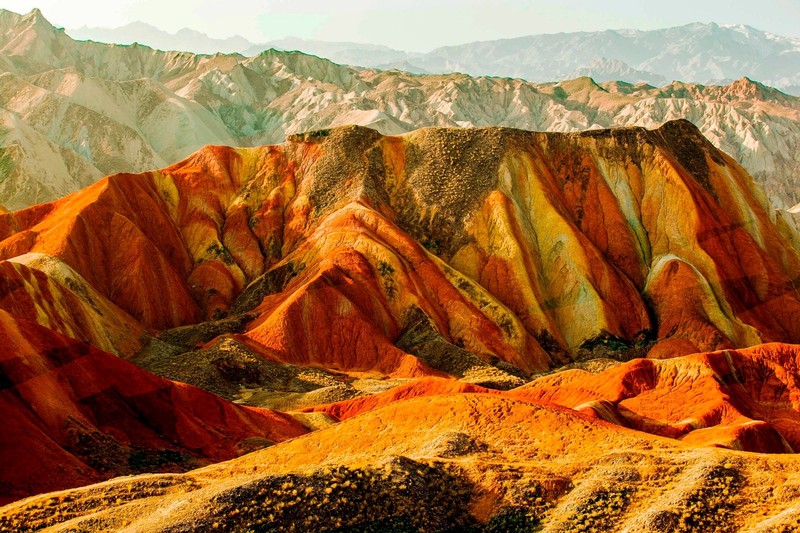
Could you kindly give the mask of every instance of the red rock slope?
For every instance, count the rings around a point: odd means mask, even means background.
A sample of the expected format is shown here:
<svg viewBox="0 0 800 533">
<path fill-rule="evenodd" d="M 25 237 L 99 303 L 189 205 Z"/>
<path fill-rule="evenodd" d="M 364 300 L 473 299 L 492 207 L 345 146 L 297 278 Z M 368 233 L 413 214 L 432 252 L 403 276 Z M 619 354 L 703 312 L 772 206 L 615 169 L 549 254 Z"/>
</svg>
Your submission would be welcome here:
<svg viewBox="0 0 800 533">
<path fill-rule="evenodd" d="M 0 457 L 4 458 L 0 478 L 0 502 L 4 503 L 28 495 L 86 484 L 117 475 L 147 471 L 180 471 L 233 457 L 269 441 L 280 441 L 303 434 L 307 431 L 291 417 L 268 410 L 236 406 L 200 389 L 158 378 L 119 358 L 25 320 L 15 320 L 6 312 L 0 310 L 0 408 L 4 427 L 0 435 Z"/>
</svg>

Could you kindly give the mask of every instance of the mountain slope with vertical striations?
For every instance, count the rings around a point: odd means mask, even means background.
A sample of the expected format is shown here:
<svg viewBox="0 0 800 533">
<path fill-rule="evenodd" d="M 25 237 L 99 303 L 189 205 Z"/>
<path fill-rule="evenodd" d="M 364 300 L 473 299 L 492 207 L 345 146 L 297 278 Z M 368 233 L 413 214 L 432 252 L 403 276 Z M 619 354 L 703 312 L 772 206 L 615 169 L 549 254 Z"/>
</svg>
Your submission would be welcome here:
<svg viewBox="0 0 800 533">
<path fill-rule="evenodd" d="M 530 372 L 607 348 L 662 357 L 776 341 L 800 342 L 800 298 L 795 287 L 800 261 L 791 241 L 793 230 L 772 212 L 753 180 L 730 158 L 717 150 L 688 122 L 678 120 L 655 130 L 625 129 L 574 134 L 534 133 L 504 129 L 427 129 L 389 138 L 367 128 L 347 127 L 295 136 L 284 144 L 251 149 L 210 147 L 171 167 L 139 175 L 117 174 L 61 200 L 0 216 L 0 257 L 10 259 L 32 253 L 61 260 L 113 307 L 119 325 L 107 324 L 101 329 L 119 328 L 133 320 L 152 332 L 228 317 L 243 317 L 242 328 L 226 336 L 269 359 L 303 366 L 411 377 L 439 371 L 454 375 L 501 363 Z M 464 368 L 461 352 L 473 354 Z"/>
</svg>

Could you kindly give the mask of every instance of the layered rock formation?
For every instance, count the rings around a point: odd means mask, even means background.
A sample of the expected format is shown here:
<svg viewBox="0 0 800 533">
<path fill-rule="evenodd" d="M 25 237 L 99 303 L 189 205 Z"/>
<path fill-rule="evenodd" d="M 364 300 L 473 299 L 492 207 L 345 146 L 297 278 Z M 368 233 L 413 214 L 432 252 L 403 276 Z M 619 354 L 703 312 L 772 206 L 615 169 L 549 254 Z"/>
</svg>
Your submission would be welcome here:
<svg viewBox="0 0 800 533">
<path fill-rule="evenodd" d="M 253 149 L 208 148 L 169 168 L 140 175 L 118 174 L 59 201 L 0 216 L 0 256 L 8 259 L 31 253 L 55 257 L 69 265 L 113 312 L 102 330 L 120 329 L 133 319 L 151 332 L 245 312 L 253 314 L 232 338 L 266 359 L 303 366 L 411 377 L 443 372 L 461 377 L 472 368 L 503 363 L 530 373 L 608 347 L 661 357 L 775 341 L 796 342 L 800 337 L 800 301 L 795 287 L 800 261 L 789 240 L 793 230 L 774 214 L 747 174 L 730 158 L 716 150 L 688 122 L 674 122 L 654 131 L 632 129 L 575 134 L 546 134 L 497 129 L 469 130 L 426 129 L 400 137 L 384 137 L 366 128 L 348 127 L 294 137 L 287 144 Z M 62 320 L 44 324 L 70 335 L 76 328 Z"/>
<path fill-rule="evenodd" d="M 655 127 L 668 120 L 683 118 L 693 121 L 715 145 L 730 154 L 762 183 L 775 207 L 787 208 L 800 202 L 796 153 L 800 147 L 800 102 L 796 99 L 745 78 L 721 87 L 676 83 L 659 88 L 615 82 L 598 84 L 588 78 L 559 83 L 536 84 L 509 78 L 473 78 L 459 74 L 420 76 L 394 71 L 359 70 L 300 53 L 268 51 L 254 57 L 161 52 L 142 46 L 116 46 L 74 41 L 35 11 L 25 16 L 0 12 L 0 203 L 14 209 L 60 197 L 114 172 L 138 172 L 161 167 L 183 158 L 206 144 L 250 146 L 281 142 L 288 134 L 346 124 L 368 125 L 385 134 L 396 134 L 427 126 L 503 126 L 534 130 L 570 131 L 619 126 Z"/>
</svg>

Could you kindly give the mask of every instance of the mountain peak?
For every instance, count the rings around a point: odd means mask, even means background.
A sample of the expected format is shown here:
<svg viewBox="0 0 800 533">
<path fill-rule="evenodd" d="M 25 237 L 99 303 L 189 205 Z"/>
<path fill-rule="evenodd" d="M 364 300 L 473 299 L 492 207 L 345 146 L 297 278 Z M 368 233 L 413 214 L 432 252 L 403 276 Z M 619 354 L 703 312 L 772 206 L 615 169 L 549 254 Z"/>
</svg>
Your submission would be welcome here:
<svg viewBox="0 0 800 533">
<path fill-rule="evenodd" d="M 30 12 L 23 17 L 22 22 L 26 23 L 31 22 L 37 25 L 41 25 L 50 28 L 55 28 L 45 17 L 39 8 L 33 8 Z"/>
<path fill-rule="evenodd" d="M 745 76 L 733 82 L 726 86 L 727 92 L 733 96 L 745 98 L 755 98 L 767 100 L 773 100 L 777 98 L 784 99 L 785 97 L 784 93 Z"/>
<path fill-rule="evenodd" d="M 578 92 L 599 90 L 604 91 L 606 90 L 596 82 L 592 77 L 586 76 L 582 76 L 574 79 L 563 81 L 557 84 L 565 93 L 567 95 L 573 95 Z"/>
</svg>

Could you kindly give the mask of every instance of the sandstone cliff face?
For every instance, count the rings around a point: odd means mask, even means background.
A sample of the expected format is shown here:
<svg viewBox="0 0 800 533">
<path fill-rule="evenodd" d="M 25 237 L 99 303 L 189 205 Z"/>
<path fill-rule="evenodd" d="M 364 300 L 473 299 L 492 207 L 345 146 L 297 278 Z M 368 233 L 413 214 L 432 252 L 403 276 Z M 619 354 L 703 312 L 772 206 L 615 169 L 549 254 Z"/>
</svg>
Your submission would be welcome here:
<svg viewBox="0 0 800 533">
<path fill-rule="evenodd" d="M 505 362 L 528 373 L 607 347 L 663 357 L 777 341 L 800 341 L 800 300 L 795 287 L 800 261 L 787 236 L 792 230 L 774 216 L 749 176 L 729 157 L 714 149 L 689 122 L 674 122 L 657 130 L 629 129 L 571 134 L 531 133 L 493 128 L 474 130 L 427 129 L 398 137 L 383 137 L 369 128 L 347 127 L 292 137 L 286 144 L 252 149 L 209 147 L 176 165 L 142 175 L 118 174 L 59 201 L 0 216 L 0 256 L 7 259 L 33 252 L 60 258 L 111 304 L 152 331 L 249 311 L 255 317 L 234 338 L 267 359 L 306 366 L 409 377 L 445 373 L 460 375 L 451 362 L 406 335 L 421 322 L 448 348 L 477 355 L 476 366 Z"/>
<path fill-rule="evenodd" d="M 287 134 L 348 124 L 367 125 L 391 136 L 426 126 L 464 127 L 503 126 L 531 130 L 570 131 L 623 126 L 656 127 L 666 121 L 683 118 L 694 122 L 713 144 L 732 156 L 761 182 L 774 206 L 785 209 L 800 202 L 796 153 L 800 147 L 800 100 L 745 78 L 721 87 L 676 83 L 659 88 L 615 82 L 599 84 L 588 78 L 556 83 L 536 84 L 509 78 L 474 78 L 459 74 L 420 76 L 394 71 L 357 70 L 308 55 L 270 50 L 254 57 L 161 52 L 142 46 L 119 46 L 74 41 L 51 25 L 36 11 L 24 17 L 0 11 L 0 203 L 14 209 L 55 199 L 86 186 L 113 172 L 138 172 L 166 166 L 209 144 L 251 146 L 282 142 Z"/>
</svg>

